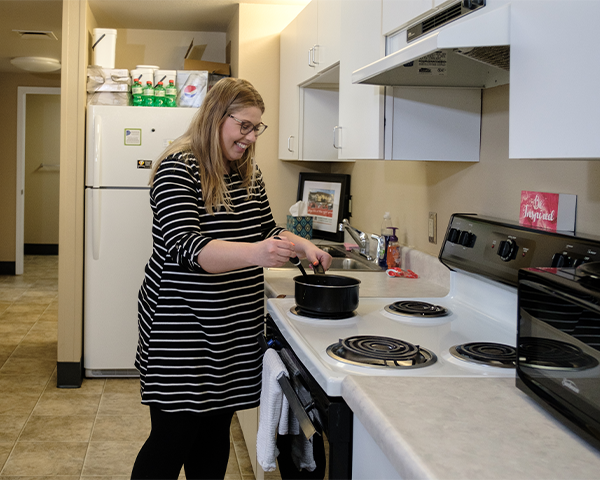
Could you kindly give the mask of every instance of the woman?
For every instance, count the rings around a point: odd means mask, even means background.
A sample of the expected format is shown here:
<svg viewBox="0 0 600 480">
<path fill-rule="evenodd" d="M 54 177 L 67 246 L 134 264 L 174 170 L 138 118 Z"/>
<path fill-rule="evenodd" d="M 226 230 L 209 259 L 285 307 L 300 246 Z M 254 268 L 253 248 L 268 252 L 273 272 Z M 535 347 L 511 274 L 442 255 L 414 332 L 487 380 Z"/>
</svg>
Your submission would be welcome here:
<svg viewBox="0 0 600 480">
<path fill-rule="evenodd" d="M 258 406 L 260 397 L 262 356 L 256 337 L 262 332 L 264 287 L 262 267 L 280 267 L 292 256 L 306 256 L 311 263 L 319 262 L 328 269 L 332 258 L 309 241 L 275 226 L 260 171 L 254 164 L 254 142 L 267 127 L 260 121 L 265 107 L 261 97 L 249 82 L 239 79 L 227 78 L 218 82 L 209 92 L 188 130 L 165 151 L 152 173 L 150 194 L 153 213 L 153 253 L 146 267 L 146 275 L 139 294 L 139 341 L 135 365 L 140 372 L 142 403 L 150 406 L 152 426 L 151 434 L 139 453 L 132 472 L 132 478 L 176 479 L 183 465 L 187 479 L 224 478 L 230 450 L 229 430 L 234 411 Z"/>
</svg>

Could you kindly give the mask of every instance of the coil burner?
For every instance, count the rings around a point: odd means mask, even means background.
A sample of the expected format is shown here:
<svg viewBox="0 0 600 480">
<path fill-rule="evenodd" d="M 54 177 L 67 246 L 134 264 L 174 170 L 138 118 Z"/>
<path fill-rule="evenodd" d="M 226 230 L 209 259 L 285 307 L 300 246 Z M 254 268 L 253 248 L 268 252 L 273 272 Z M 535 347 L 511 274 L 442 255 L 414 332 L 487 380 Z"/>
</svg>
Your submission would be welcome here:
<svg viewBox="0 0 600 480">
<path fill-rule="evenodd" d="M 315 312 L 303 309 L 302 309 L 295 304 L 290 310 L 291 313 L 302 317 L 307 317 L 319 319 L 330 320 L 338 320 L 350 318 L 356 316 L 356 311 L 344 312 L 339 312 L 327 313 Z"/>
<path fill-rule="evenodd" d="M 389 305 L 384 308 L 389 313 L 413 317 L 425 317 L 429 318 L 436 317 L 442 317 L 448 315 L 449 311 L 444 307 L 425 302 L 415 301 L 399 301 Z"/>
<path fill-rule="evenodd" d="M 503 368 L 515 368 L 516 358 L 516 349 L 511 346 L 502 344 L 486 342 L 474 342 L 454 346 L 449 349 L 450 353 L 455 357 L 461 360 L 486 365 Z"/>
<path fill-rule="evenodd" d="M 596 367 L 599 363 L 595 358 L 582 351 L 578 346 L 571 344 L 547 338 L 533 337 L 521 337 L 519 348 L 519 362 L 521 366 L 538 369 L 555 370 L 584 370 Z"/>
<path fill-rule="evenodd" d="M 345 363 L 362 366 L 401 368 L 418 368 L 430 365 L 437 361 L 436 355 L 428 350 L 404 341 L 388 337 L 360 335 L 341 339 L 338 343 L 331 345 L 327 348 L 328 355 L 335 359 Z"/>
</svg>

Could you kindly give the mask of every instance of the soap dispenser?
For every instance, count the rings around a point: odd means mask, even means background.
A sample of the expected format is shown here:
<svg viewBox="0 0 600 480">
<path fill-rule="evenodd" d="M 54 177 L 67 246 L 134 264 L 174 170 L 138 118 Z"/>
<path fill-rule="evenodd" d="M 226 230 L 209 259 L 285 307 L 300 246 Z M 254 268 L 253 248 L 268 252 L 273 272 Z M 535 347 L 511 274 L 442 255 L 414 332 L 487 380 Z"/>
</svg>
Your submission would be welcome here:
<svg viewBox="0 0 600 480">
<path fill-rule="evenodd" d="M 388 229 L 391 228 L 391 219 L 390 212 L 385 212 L 382 223 L 381 227 L 380 236 L 378 242 L 378 265 L 383 268 L 387 268 L 387 249 L 389 237 L 389 233 Z"/>
<path fill-rule="evenodd" d="M 397 227 L 389 227 L 392 231 L 392 235 L 389 236 L 389 240 L 387 250 L 387 268 L 401 268 L 401 256 L 400 247 L 396 233 Z"/>
</svg>

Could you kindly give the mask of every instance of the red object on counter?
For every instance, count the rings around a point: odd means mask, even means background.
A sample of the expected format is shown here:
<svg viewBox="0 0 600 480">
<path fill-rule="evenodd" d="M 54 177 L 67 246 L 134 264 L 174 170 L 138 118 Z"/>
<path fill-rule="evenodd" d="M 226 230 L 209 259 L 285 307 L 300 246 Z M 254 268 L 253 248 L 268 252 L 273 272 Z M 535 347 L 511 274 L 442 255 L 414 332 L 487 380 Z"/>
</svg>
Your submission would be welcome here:
<svg viewBox="0 0 600 480">
<path fill-rule="evenodd" d="M 417 274 L 411 270 L 407 270 L 405 271 L 400 268 L 395 267 L 390 269 L 386 270 L 386 274 L 391 277 L 413 278 L 418 278 Z"/>
</svg>

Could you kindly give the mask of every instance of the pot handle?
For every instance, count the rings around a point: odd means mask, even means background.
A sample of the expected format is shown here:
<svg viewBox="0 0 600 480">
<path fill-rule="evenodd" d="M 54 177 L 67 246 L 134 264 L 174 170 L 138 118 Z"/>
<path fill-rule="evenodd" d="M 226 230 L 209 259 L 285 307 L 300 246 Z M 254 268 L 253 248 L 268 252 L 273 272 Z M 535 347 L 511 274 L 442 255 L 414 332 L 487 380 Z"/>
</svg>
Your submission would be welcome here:
<svg viewBox="0 0 600 480">
<path fill-rule="evenodd" d="M 318 264 L 313 267 L 313 268 L 315 274 L 324 275 L 325 273 L 325 271 L 321 263 L 319 262 Z"/>
</svg>

